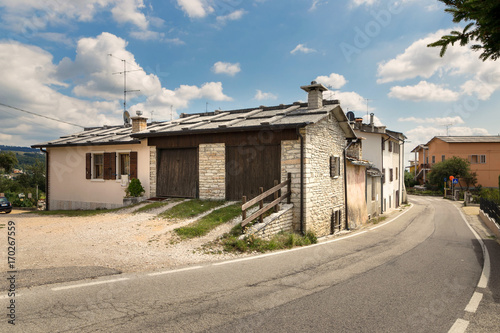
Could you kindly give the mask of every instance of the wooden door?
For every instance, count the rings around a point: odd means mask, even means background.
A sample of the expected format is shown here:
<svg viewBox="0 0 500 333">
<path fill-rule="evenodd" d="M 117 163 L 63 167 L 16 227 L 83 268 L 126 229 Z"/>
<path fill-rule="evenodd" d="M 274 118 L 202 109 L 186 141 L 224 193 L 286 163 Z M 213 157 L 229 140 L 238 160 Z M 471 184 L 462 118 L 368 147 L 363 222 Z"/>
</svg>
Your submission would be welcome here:
<svg viewBox="0 0 500 333">
<path fill-rule="evenodd" d="M 259 193 L 259 187 L 263 187 L 266 191 L 274 186 L 274 180 L 281 182 L 281 172 L 280 167 L 281 153 L 281 149 L 280 145 L 258 145 L 254 146 L 230 146 L 226 147 L 226 200 L 241 200 L 244 195 L 249 199 L 256 197 Z"/>
<path fill-rule="evenodd" d="M 196 198 L 198 194 L 198 182 L 199 178 L 198 171 L 198 148 L 184 148 L 182 149 L 164 149 L 158 151 L 157 196 L 164 197 L 175 197 Z"/>
</svg>

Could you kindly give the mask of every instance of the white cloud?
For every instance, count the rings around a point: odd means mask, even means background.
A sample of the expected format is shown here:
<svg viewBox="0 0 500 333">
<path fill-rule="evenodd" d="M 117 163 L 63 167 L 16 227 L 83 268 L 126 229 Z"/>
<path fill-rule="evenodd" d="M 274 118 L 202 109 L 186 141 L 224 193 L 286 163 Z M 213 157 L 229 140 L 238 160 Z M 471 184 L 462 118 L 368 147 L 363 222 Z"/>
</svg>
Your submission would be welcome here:
<svg viewBox="0 0 500 333">
<path fill-rule="evenodd" d="M 233 21 L 241 19 L 247 12 L 245 10 L 239 9 L 241 10 L 236 10 L 227 15 L 221 16 L 219 16 L 216 18 L 218 23 L 223 24 L 224 24 L 228 21 Z"/>
<path fill-rule="evenodd" d="M 299 44 L 289 53 L 294 54 L 298 52 L 307 54 L 310 53 L 316 52 L 316 50 L 309 48 L 308 48 L 303 44 Z"/>
<path fill-rule="evenodd" d="M 240 64 L 238 63 L 233 63 L 223 62 L 219 61 L 214 64 L 212 68 L 212 71 L 217 74 L 226 74 L 232 76 L 234 76 L 241 71 Z"/>
<path fill-rule="evenodd" d="M 425 118 L 418 118 L 414 117 L 400 118 L 397 120 L 400 122 L 412 122 L 422 124 L 448 125 L 449 124 L 463 124 L 465 123 L 463 119 L 459 116 L 455 116 L 457 117 L 447 117 Z"/>
<path fill-rule="evenodd" d="M 413 86 L 398 86 L 392 87 L 390 92 L 388 95 L 389 97 L 396 98 L 401 100 L 420 101 L 434 101 L 445 102 L 456 101 L 459 97 L 459 93 L 453 91 L 442 87 L 435 84 L 429 83 L 425 81 L 420 81 L 417 85 Z"/>
<path fill-rule="evenodd" d="M 191 18 L 202 18 L 214 12 L 214 8 L 205 0 L 177 0 L 178 4 L 185 13 Z"/>
<path fill-rule="evenodd" d="M 332 73 L 328 76 L 319 76 L 314 80 L 319 83 L 323 84 L 328 87 L 334 89 L 339 89 L 343 87 L 347 82 L 347 81 L 344 76 L 334 73 Z"/>
<path fill-rule="evenodd" d="M 408 140 L 412 142 L 412 146 L 416 147 L 419 144 L 424 144 L 426 143 L 435 136 L 440 136 L 447 135 L 447 131 L 446 126 L 438 127 L 419 126 L 415 128 L 406 132 L 405 134 L 408 138 Z M 449 127 L 448 134 L 454 136 L 476 136 L 489 135 L 488 131 L 483 128 L 459 127 Z"/>
<path fill-rule="evenodd" d="M 134 25 L 143 30 L 148 30 L 149 23 L 145 15 L 138 10 L 145 7 L 143 1 L 144 0 L 122 0 L 117 2 L 115 6 L 111 11 L 114 19 L 119 23 L 130 23 Z"/>
<path fill-rule="evenodd" d="M 316 10 L 319 6 L 328 3 L 321 0 L 313 0 L 312 3 L 312 4 L 308 11 L 311 12 Z"/>
<path fill-rule="evenodd" d="M 461 88 L 461 94 L 473 95 L 482 100 L 487 100 L 494 92 L 500 88 L 500 68 L 496 62 L 490 60 L 483 62 L 478 57 L 478 53 L 474 52 L 467 47 L 462 47 L 457 45 L 453 47 L 449 47 L 443 59 L 439 55 L 439 48 L 427 48 L 428 44 L 440 39 L 441 36 L 449 33 L 449 30 L 440 30 L 435 33 L 431 34 L 413 43 L 403 53 L 398 55 L 394 59 L 379 64 L 378 71 L 378 78 L 377 83 L 385 83 L 397 81 L 402 81 L 418 77 L 428 79 L 434 76 L 442 79 L 449 76 L 453 78 L 453 83 L 462 81 Z M 457 99 L 453 93 L 447 92 L 448 101 Z"/>
<path fill-rule="evenodd" d="M 376 116 L 374 116 L 374 125 L 377 126 L 384 126 L 384 125 L 380 119 Z M 368 124 L 370 123 L 371 116 L 366 114 L 362 116 L 363 122 L 363 123 Z"/>
<path fill-rule="evenodd" d="M 255 100 L 260 100 L 258 101 L 265 100 L 276 100 L 277 98 L 277 96 L 271 93 L 262 92 L 261 90 L 257 90 L 256 94 L 254 97 Z"/>
<path fill-rule="evenodd" d="M 326 91 L 323 95 L 325 99 L 338 99 L 342 107 L 346 112 L 348 110 L 353 111 L 362 111 L 366 112 L 366 101 L 364 97 L 355 92 L 346 92 L 336 91 L 330 93 Z M 369 106 L 369 110 L 373 110 L 373 108 Z"/>
</svg>

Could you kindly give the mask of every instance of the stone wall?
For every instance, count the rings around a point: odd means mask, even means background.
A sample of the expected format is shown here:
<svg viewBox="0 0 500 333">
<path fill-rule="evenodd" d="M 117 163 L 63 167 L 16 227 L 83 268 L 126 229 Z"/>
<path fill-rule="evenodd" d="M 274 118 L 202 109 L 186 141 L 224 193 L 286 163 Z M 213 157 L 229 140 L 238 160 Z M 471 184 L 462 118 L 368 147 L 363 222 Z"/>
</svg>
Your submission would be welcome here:
<svg viewBox="0 0 500 333">
<path fill-rule="evenodd" d="M 312 125 L 306 126 L 306 150 L 305 157 L 306 161 L 305 172 L 305 232 L 312 231 L 319 237 L 330 234 L 332 212 L 338 208 L 341 212 L 341 219 L 342 229 L 345 229 L 345 218 L 346 220 L 344 205 L 344 163 L 343 152 L 346 142 L 344 133 L 333 115 L 330 114 L 322 120 Z M 338 177 L 330 177 L 330 156 L 338 157 L 340 161 L 340 171 Z"/>
<path fill-rule="evenodd" d="M 225 189 L 226 189 L 225 182 L 225 143 L 219 143 L 215 144 L 199 144 L 199 195 L 200 199 L 224 200 L 226 196 Z"/>
<path fill-rule="evenodd" d="M 293 229 L 296 233 L 300 231 L 300 139 L 298 140 L 281 141 L 281 182 L 287 181 L 288 173 L 291 173 L 291 202 L 293 205 L 292 213 L 293 217 Z M 301 129 L 301 134 L 305 135 L 305 129 Z"/>
<path fill-rule="evenodd" d="M 150 149 L 150 161 L 149 165 L 150 175 L 149 179 L 150 183 L 150 190 L 149 197 L 152 198 L 156 197 L 156 191 L 157 169 L 157 151 L 156 147 L 149 147 Z"/>
<path fill-rule="evenodd" d="M 260 238 L 269 240 L 273 236 L 280 232 L 293 232 L 293 204 L 284 204 L 279 212 L 273 214 L 269 216 L 264 219 L 263 223 L 258 223 L 253 225 L 247 230 L 246 234 L 250 235 L 254 235 Z"/>
</svg>

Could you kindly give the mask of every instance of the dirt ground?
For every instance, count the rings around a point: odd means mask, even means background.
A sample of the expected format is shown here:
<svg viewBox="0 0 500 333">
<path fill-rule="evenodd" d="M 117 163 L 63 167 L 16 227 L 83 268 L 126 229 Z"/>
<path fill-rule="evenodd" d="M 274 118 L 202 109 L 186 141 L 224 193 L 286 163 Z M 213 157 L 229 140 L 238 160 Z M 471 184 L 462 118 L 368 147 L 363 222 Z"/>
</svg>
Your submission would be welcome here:
<svg viewBox="0 0 500 333">
<path fill-rule="evenodd" d="M 7 239 L 7 221 L 14 221 L 16 226 L 17 270 L 75 266 L 101 266 L 127 272 L 149 271 L 211 261 L 234 258 L 242 255 L 204 253 L 199 248 L 204 244 L 229 231 L 233 225 L 239 223 L 238 218 L 229 223 L 220 226 L 205 236 L 196 239 L 180 241 L 172 230 L 190 223 L 194 220 L 174 220 L 160 219 L 156 217 L 159 213 L 179 203 L 175 202 L 161 208 L 144 213 L 132 214 L 140 206 L 89 217 L 42 216 L 31 214 L 0 214 L 0 234 L 4 235 L 3 239 Z M 0 250 L 3 259 L 7 257 L 7 246 L 2 246 Z"/>
</svg>

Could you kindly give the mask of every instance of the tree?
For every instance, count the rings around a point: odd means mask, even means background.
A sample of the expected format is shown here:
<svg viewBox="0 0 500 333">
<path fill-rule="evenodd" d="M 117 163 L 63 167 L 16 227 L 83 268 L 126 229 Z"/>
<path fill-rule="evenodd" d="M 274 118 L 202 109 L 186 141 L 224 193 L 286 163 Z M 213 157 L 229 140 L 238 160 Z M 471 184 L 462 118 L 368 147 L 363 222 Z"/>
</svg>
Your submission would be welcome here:
<svg viewBox="0 0 500 333">
<path fill-rule="evenodd" d="M 475 182 L 477 182 L 477 177 L 474 172 L 471 172 L 470 167 L 470 163 L 468 160 L 454 156 L 444 161 L 437 163 L 432 166 L 431 171 L 429 175 L 429 182 L 433 185 L 437 185 L 439 186 L 443 184 L 445 179 L 449 179 L 450 176 L 454 176 L 454 177 L 459 179 L 460 185 L 462 184 L 461 180 L 463 180 L 465 185 L 466 185 L 467 189 L 471 186 L 475 186 Z"/>
<path fill-rule="evenodd" d="M 18 161 L 14 152 L 10 151 L 3 151 L 1 152 L 0 153 L 0 168 L 3 168 L 5 173 L 10 173 L 13 167 L 18 164 Z"/>
<path fill-rule="evenodd" d="M 444 10 L 452 14 L 454 23 L 467 22 L 472 21 L 465 26 L 462 32 L 458 31 L 453 31 L 448 35 L 442 36 L 440 40 L 428 45 L 428 47 L 441 47 L 440 57 L 444 55 L 449 45 L 454 45 L 457 41 L 462 47 L 472 42 L 478 42 L 470 47 L 473 50 L 482 52 L 479 58 L 484 61 L 490 58 L 494 61 L 500 57 L 500 0 L 438 0 L 446 4 L 447 8 Z"/>
</svg>

